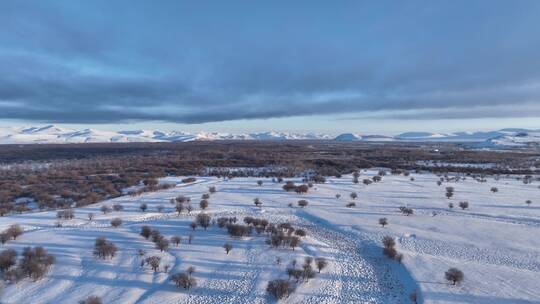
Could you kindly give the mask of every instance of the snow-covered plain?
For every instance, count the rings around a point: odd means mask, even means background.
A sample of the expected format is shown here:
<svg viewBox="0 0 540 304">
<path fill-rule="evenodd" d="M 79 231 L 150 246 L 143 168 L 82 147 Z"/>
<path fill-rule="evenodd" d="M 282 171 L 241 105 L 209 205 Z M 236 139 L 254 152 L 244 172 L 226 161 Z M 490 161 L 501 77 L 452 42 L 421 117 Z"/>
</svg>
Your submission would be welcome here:
<svg viewBox="0 0 540 304">
<path fill-rule="evenodd" d="M 330 265 L 314 279 L 301 285 L 284 303 L 410 303 L 409 294 L 416 290 L 421 303 L 540 303 L 540 190 L 537 183 L 525 184 L 512 178 L 489 179 L 484 184 L 467 177 L 465 181 L 436 184 L 438 176 L 426 173 L 408 176 L 384 176 L 382 182 L 369 185 L 353 184 L 351 176 L 329 178 L 325 184 L 317 184 L 305 195 L 282 191 L 281 185 L 264 178 L 262 186 L 257 186 L 255 177 L 224 180 L 213 177 L 199 177 L 197 182 L 136 197 L 126 196 L 75 210 L 76 219 L 64 221 L 62 227 L 56 227 L 56 211 L 38 212 L 0 217 L 0 230 L 14 223 L 24 225 L 25 234 L 1 247 L 20 250 L 26 246 L 43 246 L 57 258 L 48 276 L 37 282 L 27 280 L 5 287 L 0 299 L 0 303 L 75 303 L 91 295 L 98 295 L 107 303 L 260 303 L 275 302 L 265 292 L 266 284 L 270 279 L 287 278 L 285 269 L 294 258 L 301 264 L 304 256 L 327 257 Z M 209 207 L 206 212 L 215 218 L 219 216 L 237 216 L 240 220 L 248 215 L 267 219 L 271 222 L 289 222 L 308 231 L 308 235 L 297 249 L 272 249 L 264 243 L 265 237 L 257 234 L 241 239 L 233 239 L 216 226 L 191 232 L 189 226 L 198 212 L 198 202 L 209 186 L 216 186 L 218 192 L 211 195 Z M 172 245 L 166 253 L 155 249 L 153 243 L 138 235 L 143 224 L 160 230 L 166 236 L 181 235 L 183 239 L 179 248 Z M 170 273 L 183 271 L 190 266 L 195 266 L 198 286 L 188 292 L 175 287 L 169 280 Z M 105 236 L 119 247 L 119 254 L 111 260 L 99 260 L 92 256 L 94 240 L 99 236 Z M 380 241 L 386 234 L 396 238 L 398 251 L 404 254 L 403 265 L 382 256 Z M 155 255 L 162 257 L 162 265 L 170 265 L 169 273 L 154 273 L 147 266 L 141 269 L 138 249 L 144 249 L 146 256 Z M 196 210 L 190 215 L 183 213 L 179 217 L 168 200 L 180 195 L 189 196 Z M 465 273 L 465 280 L 460 286 L 453 286 L 444 281 L 444 272 L 451 267 L 457 267 Z M 99 210 L 102 204 L 122 203 L 125 211 L 102 214 Z M 411 216 L 400 215 L 398 207 L 406 205 L 414 209 L 415 214 Z M 110 219 L 121 217 L 125 223 L 118 228 L 110 228 Z M 354 208 L 345 207 L 351 200 L 348 195 L 353 191 L 359 194 Z M 448 200 L 444 194 L 446 185 L 455 188 L 455 196 Z M 459 201 L 469 201 L 471 210 L 457 210 Z M 233 243 L 234 249 L 227 256 L 222 247 L 225 242 Z M 383 228 L 377 224 L 380 217 L 388 217 L 389 225 Z M 300 198 L 310 201 L 306 208 L 300 208 L 295 204 Z M 361 171 L 362 178 L 373 176 L 377 170 Z M 262 208 L 255 207 L 253 201 L 257 196 L 263 203 Z M 148 212 L 140 212 L 139 204 L 148 203 Z M 189 233 L 194 235 L 193 244 L 186 244 Z M 167 208 L 161 213 L 156 210 L 159 204 Z M 96 215 L 91 222 L 86 215 L 92 212 Z M 499 193 L 489 192 L 492 186 L 498 187 Z M 453 202 L 456 208 L 449 210 L 448 202 Z M 278 257 L 283 261 L 279 266 L 275 261 Z M 533 204 L 526 206 L 525 201 L 531 199 Z M 168 177 L 168 182 L 181 179 Z"/>
</svg>

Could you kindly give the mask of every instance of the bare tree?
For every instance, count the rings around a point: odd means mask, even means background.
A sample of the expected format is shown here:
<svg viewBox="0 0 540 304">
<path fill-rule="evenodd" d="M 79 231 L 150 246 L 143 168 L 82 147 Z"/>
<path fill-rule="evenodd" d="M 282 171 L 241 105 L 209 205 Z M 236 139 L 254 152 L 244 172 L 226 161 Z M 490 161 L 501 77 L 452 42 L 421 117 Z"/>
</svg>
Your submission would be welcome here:
<svg viewBox="0 0 540 304">
<path fill-rule="evenodd" d="M 326 267 L 328 263 L 325 258 L 321 257 L 315 259 L 315 262 L 319 273 Z"/>
<path fill-rule="evenodd" d="M 0 242 L 1 244 L 5 244 L 7 242 L 11 239 L 11 236 L 6 232 L 1 232 L 0 235 Z"/>
<path fill-rule="evenodd" d="M 167 250 L 169 246 L 169 241 L 163 237 L 156 242 L 156 248 L 158 248 L 162 253 L 165 250 Z"/>
<path fill-rule="evenodd" d="M 339 193 L 335 195 L 336 199 L 340 199 L 341 195 L 341 193 L 340 195 Z"/>
<path fill-rule="evenodd" d="M 527 200 L 524 202 L 528 205 L 526 206 L 530 206 L 532 203 L 532 201 L 531 200 Z"/>
<path fill-rule="evenodd" d="M 184 209 L 184 204 L 180 202 L 177 202 L 175 208 L 178 213 L 179 216 L 185 208 Z"/>
<path fill-rule="evenodd" d="M 491 187 L 490 191 L 493 193 L 495 193 L 499 191 L 497 187 Z"/>
<path fill-rule="evenodd" d="M 165 207 L 164 206 L 160 204 L 161 205 L 159 205 L 156 207 L 157 211 L 161 213 L 161 211 L 162 213 Z"/>
<path fill-rule="evenodd" d="M 102 205 L 100 209 L 100 211 L 104 214 L 111 212 L 113 210 L 107 205 Z"/>
<path fill-rule="evenodd" d="M 188 243 L 191 244 L 192 244 L 192 242 L 194 238 L 194 237 L 191 233 L 188 237 Z"/>
<path fill-rule="evenodd" d="M 384 236 L 382 240 L 382 241 L 384 248 L 391 248 L 395 246 L 395 241 L 392 237 L 388 236 Z"/>
<path fill-rule="evenodd" d="M 353 200 L 357 198 L 358 196 L 356 192 L 352 192 L 351 194 L 350 192 L 350 196 Z"/>
<path fill-rule="evenodd" d="M 7 271 L 8 269 L 16 264 L 17 253 L 15 250 L 11 249 L 7 249 L 1 252 L 0 253 L 0 273 Z"/>
<path fill-rule="evenodd" d="M 299 200 L 298 203 L 298 207 L 299 205 L 302 209 L 303 208 L 305 207 L 309 204 L 307 200 Z"/>
<path fill-rule="evenodd" d="M 297 236 L 293 236 L 289 238 L 289 245 L 293 250 L 294 251 L 296 246 L 297 247 L 300 243 L 300 238 L 296 237 Z"/>
<path fill-rule="evenodd" d="M 23 234 L 24 231 L 21 226 L 17 224 L 12 224 L 6 231 L 7 235 L 11 237 L 14 240 L 18 237 Z"/>
<path fill-rule="evenodd" d="M 458 283 L 459 283 L 464 280 L 464 276 L 463 272 L 456 268 L 449 268 L 445 273 L 445 279 L 452 282 L 453 285 L 455 285 Z"/>
<path fill-rule="evenodd" d="M 263 185 L 263 181 L 262 180 L 258 180 L 257 183 L 258 186 L 262 186 Z"/>
<path fill-rule="evenodd" d="M 200 201 L 200 208 L 203 210 L 205 210 L 207 207 L 208 209 L 209 203 L 207 199 L 204 199 Z"/>
<path fill-rule="evenodd" d="M 140 235 L 147 239 L 149 238 L 152 232 L 152 230 L 150 226 L 144 225 L 146 226 L 142 226 L 141 229 Z"/>
<path fill-rule="evenodd" d="M 175 244 L 177 246 L 179 245 L 181 241 L 181 237 L 179 236 L 174 236 L 172 237 L 171 238 L 171 243 Z"/>
<path fill-rule="evenodd" d="M 217 192 L 217 190 L 215 186 L 211 186 L 208 188 L 210 193 L 212 194 Z"/>
<path fill-rule="evenodd" d="M 148 207 L 146 203 L 142 203 L 141 205 L 140 203 L 139 209 L 143 212 L 145 212 L 146 211 Z"/>
<path fill-rule="evenodd" d="M 94 213 L 88 213 L 88 215 L 87 216 L 89 221 L 92 221 L 94 218 Z"/>
<path fill-rule="evenodd" d="M 113 210 L 116 211 L 121 211 L 125 208 L 120 204 L 114 204 L 113 206 Z"/>
<path fill-rule="evenodd" d="M 261 207 L 263 203 L 262 202 L 259 198 L 255 198 L 254 201 L 254 203 L 257 207 Z"/>
<path fill-rule="evenodd" d="M 234 247 L 229 243 L 225 243 L 223 246 L 223 248 L 225 249 L 227 256 L 228 254 L 232 249 Z"/>
<path fill-rule="evenodd" d="M 156 272 L 158 271 L 161 261 L 161 258 L 157 256 L 151 256 L 145 259 L 146 263 L 149 264 L 153 271 Z"/>
<path fill-rule="evenodd" d="M 197 223 L 195 222 L 191 222 L 193 223 L 189 223 L 191 224 L 189 225 L 193 231 L 197 228 Z"/>
<path fill-rule="evenodd" d="M 204 213 L 199 213 L 196 218 L 196 224 L 197 224 L 204 228 L 204 230 L 207 230 L 211 222 L 211 218 L 208 214 Z"/>
<path fill-rule="evenodd" d="M 459 203 L 459 207 L 463 209 L 462 210 L 468 209 L 469 207 L 469 203 L 467 201 L 463 201 Z"/>
<path fill-rule="evenodd" d="M 379 224 L 383 227 L 387 225 L 388 223 L 388 222 L 387 218 L 380 218 L 379 220 Z"/>
</svg>

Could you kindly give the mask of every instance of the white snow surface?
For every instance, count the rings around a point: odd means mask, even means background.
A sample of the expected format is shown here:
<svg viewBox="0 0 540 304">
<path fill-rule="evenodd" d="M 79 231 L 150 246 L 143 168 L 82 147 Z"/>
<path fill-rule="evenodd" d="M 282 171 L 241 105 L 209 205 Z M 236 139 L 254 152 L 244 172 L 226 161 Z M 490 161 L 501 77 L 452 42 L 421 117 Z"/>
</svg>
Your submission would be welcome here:
<svg viewBox="0 0 540 304">
<path fill-rule="evenodd" d="M 275 303 L 265 292 L 266 283 L 271 279 L 286 278 L 285 269 L 294 258 L 301 264 L 304 256 L 327 257 L 329 266 L 308 283 L 301 284 L 294 294 L 279 303 L 410 303 L 409 294 L 416 289 L 420 303 L 540 303 L 540 190 L 537 183 L 525 184 L 512 178 L 491 179 L 482 184 L 472 179 L 436 186 L 437 176 L 425 173 L 406 176 L 384 176 L 382 182 L 369 185 L 353 184 L 351 176 L 329 178 L 325 184 L 317 184 L 305 195 L 282 191 L 281 185 L 264 178 L 262 187 L 256 184 L 257 178 L 240 178 L 225 180 L 212 177 L 199 177 L 197 182 L 135 197 L 125 196 L 74 210 L 76 219 L 63 221 L 63 227 L 56 227 L 56 211 L 37 212 L 0 217 L 0 230 L 16 222 L 24 227 L 25 233 L 16 240 L 3 245 L 1 249 L 12 248 L 21 251 L 24 246 L 43 246 L 56 257 L 56 262 L 46 277 L 36 282 L 26 279 L 16 284 L 6 285 L 0 297 L 0 302 L 6 304 L 33 303 L 75 303 L 91 295 L 98 295 L 106 303 Z M 265 237 L 256 234 L 242 239 L 233 239 L 216 226 L 191 232 L 189 226 L 198 212 L 198 202 L 209 186 L 216 186 L 217 193 L 211 195 L 209 208 L 205 211 L 215 218 L 219 216 L 237 216 L 240 222 L 247 215 L 264 218 L 276 223 L 288 221 L 306 230 L 308 235 L 297 249 L 273 249 L 264 243 Z M 182 235 L 182 244 L 162 253 L 138 234 L 143 224 L 160 230 L 166 237 Z M 188 292 L 174 287 L 168 278 L 172 273 L 185 270 L 188 266 L 195 266 L 198 286 Z M 111 260 L 100 260 L 92 256 L 93 241 L 99 236 L 105 236 L 119 247 L 119 253 Z M 139 249 L 144 249 L 146 256 L 159 255 L 170 268 L 169 273 L 153 273 L 148 267 L 140 268 Z M 403 265 L 382 256 L 380 241 L 385 234 L 395 237 L 398 251 L 404 254 Z M 189 196 L 196 210 L 190 215 L 184 213 L 178 217 L 168 200 L 180 195 Z M 444 272 L 451 267 L 457 267 L 465 273 L 465 280 L 461 285 L 453 286 L 444 281 Z M 123 204 L 125 211 L 102 214 L 99 210 L 101 205 Z M 400 205 L 414 208 L 415 215 L 405 216 L 398 212 Z M 345 207 L 352 191 L 359 193 L 354 208 Z M 125 222 L 118 228 L 110 228 L 110 219 L 120 217 Z M 446 185 L 455 187 L 455 196 L 448 200 L 444 194 Z M 459 201 L 469 201 L 470 210 L 456 210 Z M 227 256 L 222 247 L 225 242 L 233 243 L 234 249 Z M 298 208 L 296 203 L 300 198 L 310 201 L 306 208 Z M 378 170 L 361 171 L 361 178 L 372 177 Z M 383 228 L 377 224 L 380 217 L 388 218 L 389 225 Z M 149 204 L 148 211 L 143 213 L 138 208 L 142 202 Z M 253 201 L 257 196 L 263 203 L 262 208 L 255 207 Z M 189 233 L 194 235 L 193 244 L 186 244 Z M 162 181 L 174 182 L 182 178 L 168 177 Z M 167 208 L 161 213 L 157 212 L 156 207 L 161 204 Z M 449 201 L 457 205 L 452 211 L 447 208 Z M 97 216 L 91 221 L 86 218 L 91 212 Z M 490 193 L 492 186 L 497 186 L 500 192 Z M 277 256 L 283 260 L 280 266 L 275 263 Z M 533 201 L 530 207 L 524 203 L 529 198 Z"/>
</svg>

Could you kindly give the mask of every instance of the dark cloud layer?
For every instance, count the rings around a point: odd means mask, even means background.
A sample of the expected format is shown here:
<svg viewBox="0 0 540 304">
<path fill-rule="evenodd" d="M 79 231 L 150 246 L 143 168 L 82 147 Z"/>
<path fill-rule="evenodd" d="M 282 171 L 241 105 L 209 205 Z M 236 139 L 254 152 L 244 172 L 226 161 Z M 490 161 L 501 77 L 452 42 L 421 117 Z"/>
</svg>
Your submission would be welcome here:
<svg viewBox="0 0 540 304">
<path fill-rule="evenodd" d="M 189 123 L 310 115 L 356 113 L 406 119 L 423 119 L 540 116 L 540 1 L 343 1 L 337 2 L 289 1 L 225 1 L 213 2 L 193 1 L 6 1 L 0 3 L 0 118 L 76 123 L 108 123 L 122 121 L 156 120 Z"/>
</svg>

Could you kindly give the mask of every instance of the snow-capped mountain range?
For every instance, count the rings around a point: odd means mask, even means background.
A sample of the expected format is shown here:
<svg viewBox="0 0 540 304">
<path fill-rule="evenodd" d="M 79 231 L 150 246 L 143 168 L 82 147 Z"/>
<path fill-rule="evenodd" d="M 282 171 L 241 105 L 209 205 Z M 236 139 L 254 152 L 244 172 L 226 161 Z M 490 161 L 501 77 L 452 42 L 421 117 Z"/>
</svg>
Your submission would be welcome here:
<svg viewBox="0 0 540 304">
<path fill-rule="evenodd" d="M 176 142 L 199 141 L 228 140 L 321 140 L 354 141 L 385 142 L 393 141 L 400 142 L 458 142 L 473 143 L 478 147 L 516 147 L 536 145 L 540 145 L 540 130 L 514 129 L 502 129 L 497 131 L 477 132 L 438 133 L 422 132 L 408 132 L 393 136 L 373 135 L 365 135 L 350 133 L 346 133 L 335 136 L 325 134 L 309 133 L 270 132 L 236 134 L 212 132 L 204 132 L 192 133 L 177 131 L 166 132 L 155 130 L 109 131 L 90 129 L 76 130 L 63 128 L 53 125 L 17 128 L 13 127 L 0 128 L 0 144 L 26 144 L 53 143 L 57 144 L 68 143 L 147 142 Z"/>
</svg>

